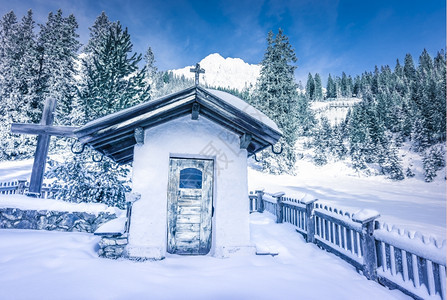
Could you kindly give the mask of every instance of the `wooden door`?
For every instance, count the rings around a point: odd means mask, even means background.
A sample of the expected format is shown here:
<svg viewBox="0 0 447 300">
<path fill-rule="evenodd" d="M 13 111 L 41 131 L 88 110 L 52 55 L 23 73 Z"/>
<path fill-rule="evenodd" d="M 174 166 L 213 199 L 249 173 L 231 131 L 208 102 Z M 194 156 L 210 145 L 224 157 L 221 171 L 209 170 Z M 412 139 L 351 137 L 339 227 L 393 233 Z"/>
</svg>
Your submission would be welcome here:
<svg viewBox="0 0 447 300">
<path fill-rule="evenodd" d="M 212 204 L 213 192 L 213 160 L 208 160 L 170 158 L 170 165 L 168 191 L 168 239 L 167 251 L 170 253 L 195 255 L 208 253 L 211 247 L 211 221 L 213 210 Z"/>
</svg>

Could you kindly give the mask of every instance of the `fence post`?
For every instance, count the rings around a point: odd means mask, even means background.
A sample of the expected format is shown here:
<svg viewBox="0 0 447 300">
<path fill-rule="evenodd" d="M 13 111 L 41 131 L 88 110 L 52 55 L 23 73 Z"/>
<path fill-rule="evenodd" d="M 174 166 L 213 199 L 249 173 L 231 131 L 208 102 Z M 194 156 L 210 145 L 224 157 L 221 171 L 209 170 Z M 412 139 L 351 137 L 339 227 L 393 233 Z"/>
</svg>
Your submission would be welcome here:
<svg viewBox="0 0 447 300">
<path fill-rule="evenodd" d="M 310 243 L 314 243 L 315 241 L 315 225 L 314 208 L 314 204 L 318 199 L 314 198 L 307 194 L 299 201 L 302 203 L 306 205 L 306 232 L 307 230 L 306 242 Z"/>
<path fill-rule="evenodd" d="M 258 198 L 256 197 L 258 196 L 255 196 L 253 191 L 250 191 L 248 196 L 249 204 L 249 213 L 251 213 L 255 211 L 255 207 L 256 205 L 253 200 Z"/>
<path fill-rule="evenodd" d="M 352 221 L 362 224 L 362 228 L 361 241 L 363 253 L 363 273 L 365 277 L 370 280 L 377 280 L 377 259 L 376 254 L 375 239 L 373 235 L 374 231 L 374 224 L 376 219 L 380 217 L 380 214 L 376 211 L 367 209 L 363 209 L 352 216 Z"/>
<path fill-rule="evenodd" d="M 260 189 L 255 191 L 256 195 L 257 193 L 257 210 L 259 213 L 263 213 L 264 211 L 264 204 L 263 199 L 262 199 L 264 194 L 264 190 L 262 189 Z"/>
<path fill-rule="evenodd" d="M 276 223 L 282 223 L 283 221 L 283 196 L 286 194 L 283 192 L 279 192 L 272 195 L 272 196 L 276 198 L 277 203 L 276 204 L 276 216 L 277 218 Z"/>
<path fill-rule="evenodd" d="M 17 190 L 17 194 L 19 194 L 23 195 L 24 193 L 24 192 L 26 185 L 26 180 L 18 180 Z"/>
</svg>

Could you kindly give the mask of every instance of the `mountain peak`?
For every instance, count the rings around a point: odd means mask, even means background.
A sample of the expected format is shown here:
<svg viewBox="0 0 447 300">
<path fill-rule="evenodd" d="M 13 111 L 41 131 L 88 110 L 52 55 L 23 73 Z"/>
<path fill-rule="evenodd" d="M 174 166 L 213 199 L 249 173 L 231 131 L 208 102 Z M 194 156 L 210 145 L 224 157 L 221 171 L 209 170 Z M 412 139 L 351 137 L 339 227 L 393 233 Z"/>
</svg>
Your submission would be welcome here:
<svg viewBox="0 0 447 300">
<path fill-rule="evenodd" d="M 233 88 L 234 89 L 241 90 L 245 87 L 254 86 L 259 75 L 260 71 L 260 65 L 248 64 L 239 58 L 223 57 L 218 53 L 214 53 L 207 56 L 203 59 L 200 62 L 201 67 L 205 69 L 205 74 L 201 75 L 201 82 L 213 87 Z M 175 75 L 193 79 L 195 75 L 189 71 L 194 66 L 188 66 L 181 69 L 171 70 Z"/>
</svg>

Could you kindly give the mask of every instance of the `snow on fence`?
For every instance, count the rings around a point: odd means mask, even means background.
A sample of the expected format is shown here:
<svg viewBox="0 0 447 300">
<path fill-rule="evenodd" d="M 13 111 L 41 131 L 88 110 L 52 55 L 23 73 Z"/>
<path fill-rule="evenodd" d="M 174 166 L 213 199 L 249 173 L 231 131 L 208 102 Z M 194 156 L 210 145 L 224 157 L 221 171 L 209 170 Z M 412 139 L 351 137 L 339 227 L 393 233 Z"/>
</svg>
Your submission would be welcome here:
<svg viewBox="0 0 447 300">
<path fill-rule="evenodd" d="M 30 183 L 25 180 L 18 180 L 16 181 L 6 182 L 0 183 L 0 194 L 4 195 L 9 194 L 27 194 L 29 188 L 29 184 Z M 50 184 L 43 183 L 41 191 L 39 198 L 50 199 L 54 199 L 56 192 L 60 190 L 59 189 L 54 187 Z"/>
<path fill-rule="evenodd" d="M 320 203 L 316 199 L 306 196 L 302 199 L 287 198 L 284 193 L 271 194 L 258 190 L 249 194 L 250 212 L 262 212 L 267 211 L 277 217 L 276 223 L 286 222 L 295 225 L 297 231 L 303 235 L 307 242 L 311 242 L 328 251 L 340 257 L 352 265 L 370 280 L 374 280 L 392 289 L 398 289 L 416 299 L 424 299 L 429 298 L 446 300 L 446 240 L 441 243 L 432 238 L 427 238 L 417 232 L 413 233 L 380 223 L 377 219 L 380 215 L 375 211 L 364 209 L 354 214 Z"/>
</svg>

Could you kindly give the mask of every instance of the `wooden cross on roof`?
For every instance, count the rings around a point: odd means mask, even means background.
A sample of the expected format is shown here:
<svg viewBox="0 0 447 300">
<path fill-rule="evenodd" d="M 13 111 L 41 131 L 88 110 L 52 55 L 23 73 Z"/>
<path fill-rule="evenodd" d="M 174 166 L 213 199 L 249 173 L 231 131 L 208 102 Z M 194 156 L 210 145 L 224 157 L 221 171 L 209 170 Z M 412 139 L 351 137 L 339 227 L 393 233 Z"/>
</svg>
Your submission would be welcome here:
<svg viewBox="0 0 447 300">
<path fill-rule="evenodd" d="M 36 151 L 35 150 L 34 160 L 30 182 L 29 191 L 28 195 L 33 196 L 39 196 L 41 192 L 41 189 L 50 140 L 51 136 L 74 137 L 74 130 L 79 127 L 57 126 L 52 126 L 54 119 L 54 113 L 56 105 L 56 99 L 48 98 L 46 100 L 40 124 L 31 124 L 15 123 L 11 124 L 11 133 L 32 134 L 36 134 L 38 135 Z"/>
<path fill-rule="evenodd" d="M 196 68 L 192 68 L 191 67 L 190 72 L 194 72 L 195 74 L 195 86 L 198 86 L 199 84 L 199 77 L 200 73 L 205 73 L 205 70 L 200 68 L 200 64 L 198 62 L 195 67 Z"/>
</svg>

